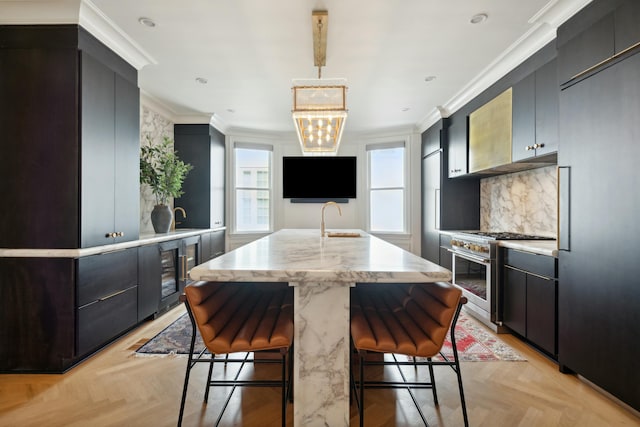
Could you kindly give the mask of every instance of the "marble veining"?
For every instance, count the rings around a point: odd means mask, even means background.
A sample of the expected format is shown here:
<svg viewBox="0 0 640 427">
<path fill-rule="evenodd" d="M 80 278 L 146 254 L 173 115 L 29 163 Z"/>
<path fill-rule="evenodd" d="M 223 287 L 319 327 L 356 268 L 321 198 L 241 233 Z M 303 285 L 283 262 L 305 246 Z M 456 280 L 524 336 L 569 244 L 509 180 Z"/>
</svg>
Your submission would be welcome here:
<svg viewBox="0 0 640 427">
<path fill-rule="evenodd" d="M 285 229 L 250 243 L 193 268 L 189 275 L 196 280 L 223 281 L 273 281 L 288 282 L 294 289 L 294 426 L 349 426 L 350 287 L 376 282 L 386 282 L 391 286 L 396 282 L 430 282 L 451 280 L 451 272 L 405 250 L 359 230 L 338 230 L 342 232 L 359 232 L 361 237 L 321 237 L 318 229 Z"/>
<path fill-rule="evenodd" d="M 481 181 L 480 188 L 480 202 L 481 230 L 504 231 L 555 237 L 557 236 L 557 180 L 556 165 L 515 173 L 486 178 Z"/>
<path fill-rule="evenodd" d="M 190 273 L 191 277 L 196 280 L 227 281 L 334 282 L 422 282 L 445 281 L 451 279 L 449 271 L 405 250 L 359 230 L 361 237 L 352 238 L 332 237 L 320 237 L 319 229 L 284 229 L 250 243 L 193 268 Z"/>
<path fill-rule="evenodd" d="M 349 371 L 349 284 L 338 287 L 329 286 L 325 283 L 305 282 L 307 283 L 293 283 L 294 289 L 295 322 L 294 349 L 297 362 L 294 366 L 294 417 L 296 425 L 309 426 L 349 426 L 349 377 L 342 374 Z M 316 321 L 325 318 L 326 322 Z"/>
<path fill-rule="evenodd" d="M 142 104 L 141 109 L 140 138 L 141 144 L 146 142 L 148 136 L 155 145 L 162 141 L 165 135 L 173 139 L 174 136 L 173 123 L 162 115 L 150 109 L 146 106 Z M 140 189 L 140 233 L 154 233 L 150 218 L 150 214 L 156 203 L 150 188 L 143 184 Z M 169 205 L 173 206 L 173 200 L 171 200 Z"/>
</svg>

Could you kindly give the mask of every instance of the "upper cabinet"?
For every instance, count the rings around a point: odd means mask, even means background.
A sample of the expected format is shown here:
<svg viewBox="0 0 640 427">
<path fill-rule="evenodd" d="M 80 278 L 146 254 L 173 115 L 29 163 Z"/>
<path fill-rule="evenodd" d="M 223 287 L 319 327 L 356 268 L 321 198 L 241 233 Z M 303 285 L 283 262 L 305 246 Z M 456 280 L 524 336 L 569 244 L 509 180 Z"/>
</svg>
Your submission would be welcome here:
<svg viewBox="0 0 640 427">
<path fill-rule="evenodd" d="M 565 23 L 559 28 L 557 41 L 559 62 L 558 67 L 559 82 L 563 84 L 580 78 L 604 63 L 618 55 L 624 54 L 627 50 L 640 42 L 640 3 L 636 0 L 609 0 L 593 2 Z"/>
<path fill-rule="evenodd" d="M 137 86 L 120 75 L 86 52 L 81 52 L 81 175 L 81 190 L 80 194 L 81 210 L 81 247 L 88 247 L 137 239 L 139 234 L 139 92 Z"/>
<path fill-rule="evenodd" d="M 0 84 L 0 126 L 4 140 L 8 141 L 7 155 L 0 156 L 0 187 L 7 207 L 0 215 L 0 248 L 76 248 L 110 244 L 115 242 L 139 239 L 139 192 L 138 163 L 139 137 L 139 106 L 136 70 L 77 25 L 55 25 L 51 26 L 0 26 L 0 69 L 4 70 Z"/>
<path fill-rule="evenodd" d="M 174 126 L 175 148 L 180 159 L 194 166 L 183 183 L 183 195 L 175 199 L 174 204 L 186 210 L 186 218 L 180 218 L 179 228 L 218 228 L 224 226 L 225 198 L 225 139 L 224 135 L 208 124 L 179 124 Z"/>
<path fill-rule="evenodd" d="M 557 61 L 554 59 L 517 83 L 513 87 L 513 112 L 512 147 L 512 161 L 516 162 L 524 160 L 531 161 L 539 160 L 543 156 L 556 153 L 558 146 L 558 132 L 559 86 L 557 76 Z"/>
<path fill-rule="evenodd" d="M 464 175 L 468 173 L 468 160 L 467 124 L 468 120 L 465 114 L 454 114 L 451 118 L 451 124 L 448 133 L 448 145 L 447 149 L 448 153 L 448 177 L 451 178 Z"/>
</svg>

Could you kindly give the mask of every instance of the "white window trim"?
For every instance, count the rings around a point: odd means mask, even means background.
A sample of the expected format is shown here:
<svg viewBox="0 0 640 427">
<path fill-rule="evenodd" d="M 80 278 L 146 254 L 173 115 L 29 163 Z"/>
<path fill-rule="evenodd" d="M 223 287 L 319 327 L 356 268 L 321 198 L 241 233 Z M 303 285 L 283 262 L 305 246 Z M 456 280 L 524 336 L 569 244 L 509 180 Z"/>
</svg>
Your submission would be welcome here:
<svg viewBox="0 0 640 427">
<path fill-rule="evenodd" d="M 251 138 L 239 138 L 236 140 L 231 140 L 229 144 L 230 149 L 228 150 L 230 163 L 231 167 L 228 170 L 227 181 L 230 185 L 231 191 L 228 191 L 227 205 L 229 211 L 230 225 L 229 235 L 241 235 L 246 237 L 253 236 L 257 238 L 274 232 L 275 203 L 276 193 L 274 174 L 274 169 L 276 154 L 274 144 L 266 142 L 262 140 Z M 269 185 L 270 198 L 269 201 L 269 223 L 268 230 L 264 231 L 253 230 L 249 231 L 238 231 L 236 213 L 237 213 L 236 200 L 236 164 L 236 148 L 253 149 L 263 150 L 271 152 L 270 164 Z M 239 187 L 245 189 L 251 189 L 248 187 Z"/>
<path fill-rule="evenodd" d="M 372 234 L 379 236 L 407 236 L 411 235 L 411 208 L 409 202 L 412 196 L 411 187 L 411 167 L 409 159 L 411 158 L 411 138 L 408 136 L 401 138 L 397 137 L 369 142 L 364 145 L 362 150 L 364 163 L 366 188 L 365 189 L 365 204 L 364 206 L 366 230 Z M 371 222 L 370 207 L 371 197 L 370 166 L 369 151 L 380 149 L 396 148 L 394 147 L 404 147 L 404 154 L 403 165 L 404 171 L 403 204 L 404 210 L 403 227 L 403 231 L 380 231 L 371 229 Z"/>
</svg>

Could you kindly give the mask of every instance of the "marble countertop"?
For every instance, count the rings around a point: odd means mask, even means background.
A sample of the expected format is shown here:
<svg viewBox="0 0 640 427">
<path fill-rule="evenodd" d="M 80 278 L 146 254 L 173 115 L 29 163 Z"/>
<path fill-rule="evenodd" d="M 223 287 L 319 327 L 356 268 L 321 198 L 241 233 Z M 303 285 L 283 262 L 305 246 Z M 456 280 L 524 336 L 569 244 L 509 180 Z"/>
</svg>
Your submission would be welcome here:
<svg viewBox="0 0 640 427">
<path fill-rule="evenodd" d="M 500 247 L 510 248 L 542 255 L 558 257 L 557 240 L 504 240 L 499 242 Z"/>
<path fill-rule="evenodd" d="M 423 282 L 448 281 L 451 277 L 451 272 L 414 254 L 360 230 L 327 230 L 328 232 L 359 233 L 361 237 L 320 237 L 320 229 L 283 229 L 195 267 L 190 272 L 190 277 L 195 280 L 222 281 L 325 282 Z"/>
<path fill-rule="evenodd" d="M 173 230 L 165 234 L 141 234 L 138 240 L 129 241 L 125 242 L 87 248 L 69 249 L 14 249 L 0 248 L 0 257 L 36 257 L 59 258 L 76 258 L 135 247 L 197 235 L 213 231 L 223 230 L 227 227 L 220 227 L 211 229 L 179 229 Z"/>
</svg>

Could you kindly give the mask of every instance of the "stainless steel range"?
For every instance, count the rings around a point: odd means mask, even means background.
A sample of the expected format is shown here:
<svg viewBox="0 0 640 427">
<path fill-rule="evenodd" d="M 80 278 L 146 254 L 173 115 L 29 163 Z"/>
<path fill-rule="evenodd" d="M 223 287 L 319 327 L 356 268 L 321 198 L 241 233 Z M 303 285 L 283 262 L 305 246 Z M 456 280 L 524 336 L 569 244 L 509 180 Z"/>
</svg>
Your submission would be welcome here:
<svg viewBox="0 0 640 427">
<path fill-rule="evenodd" d="M 505 232 L 494 232 L 473 231 L 456 233 L 452 236 L 451 243 L 453 283 L 461 288 L 468 301 L 466 309 L 471 311 L 476 317 L 496 332 L 502 332 L 502 321 L 501 303 L 498 268 L 498 255 L 497 244 L 499 240 L 550 240 L 551 238 L 539 236 Z"/>
</svg>

